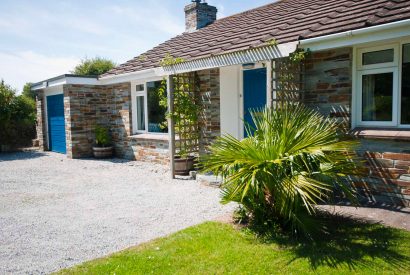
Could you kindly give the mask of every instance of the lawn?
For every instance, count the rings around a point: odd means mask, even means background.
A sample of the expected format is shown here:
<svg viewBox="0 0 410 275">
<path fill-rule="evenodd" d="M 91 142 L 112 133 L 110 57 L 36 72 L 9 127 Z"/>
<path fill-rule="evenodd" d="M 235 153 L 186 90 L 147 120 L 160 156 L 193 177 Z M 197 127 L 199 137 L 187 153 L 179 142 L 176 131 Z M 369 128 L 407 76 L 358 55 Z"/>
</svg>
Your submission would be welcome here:
<svg viewBox="0 0 410 275">
<path fill-rule="evenodd" d="M 59 274 L 210 274 L 314 274 L 384 274 L 409 274 L 410 266 L 410 232 L 386 227 L 380 225 L 355 222 L 348 220 L 341 220 L 333 224 L 332 234 L 320 236 L 320 241 L 313 242 L 309 241 L 297 243 L 284 237 L 273 237 L 263 240 L 247 230 L 236 228 L 232 225 L 214 222 L 205 223 L 127 250 L 68 269 L 60 271 Z"/>
</svg>

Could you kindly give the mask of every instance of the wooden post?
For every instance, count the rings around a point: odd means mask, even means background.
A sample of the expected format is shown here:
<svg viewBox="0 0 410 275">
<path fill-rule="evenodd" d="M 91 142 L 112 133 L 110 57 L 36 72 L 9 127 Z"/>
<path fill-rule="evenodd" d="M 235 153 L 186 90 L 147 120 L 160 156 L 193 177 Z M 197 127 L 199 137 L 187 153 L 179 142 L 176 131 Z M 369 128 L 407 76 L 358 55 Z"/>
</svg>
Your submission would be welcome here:
<svg viewBox="0 0 410 275">
<path fill-rule="evenodd" d="M 168 119 L 169 144 L 170 160 L 171 179 L 175 179 L 175 133 L 174 120 L 172 116 L 173 115 L 169 115 Z M 168 110 L 169 114 L 172 114 L 174 113 L 174 88 L 173 75 L 169 75 L 167 78 L 167 92 L 168 106 Z"/>
<path fill-rule="evenodd" d="M 273 93 L 272 86 L 272 61 L 268 61 L 270 62 L 267 62 L 267 84 L 267 102 L 266 106 L 267 108 L 271 108 L 272 106 L 272 100 L 273 102 L 272 93 Z"/>
<path fill-rule="evenodd" d="M 276 62 L 275 60 L 271 60 L 270 65 L 270 85 L 271 103 L 271 108 L 276 108 L 277 106 L 277 85 L 276 66 Z"/>
</svg>

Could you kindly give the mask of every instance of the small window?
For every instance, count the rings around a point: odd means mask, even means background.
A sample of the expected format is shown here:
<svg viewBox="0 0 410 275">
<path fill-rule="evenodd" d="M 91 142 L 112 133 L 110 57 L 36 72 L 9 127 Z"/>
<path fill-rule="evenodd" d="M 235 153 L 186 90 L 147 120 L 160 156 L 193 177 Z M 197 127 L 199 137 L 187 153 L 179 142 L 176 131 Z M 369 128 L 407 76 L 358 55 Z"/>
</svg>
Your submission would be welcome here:
<svg viewBox="0 0 410 275">
<path fill-rule="evenodd" d="M 403 51 L 402 74 L 402 81 L 401 102 L 401 123 L 404 124 L 410 124 L 410 44 L 404 44 L 403 47 Z"/>
<path fill-rule="evenodd" d="M 136 85 L 136 90 L 137 92 L 142 91 L 144 91 L 144 84 L 138 84 L 140 85 Z"/>
<path fill-rule="evenodd" d="M 137 113 L 136 111 L 137 121 L 137 130 L 140 131 L 144 131 L 146 130 L 145 123 L 145 111 L 144 96 L 141 95 L 136 97 L 136 107 Z"/>
<path fill-rule="evenodd" d="M 362 64 L 363 65 L 372 65 L 377 64 L 394 62 L 394 49 L 385 49 L 387 50 L 383 50 L 370 52 L 363 53 Z"/>
</svg>

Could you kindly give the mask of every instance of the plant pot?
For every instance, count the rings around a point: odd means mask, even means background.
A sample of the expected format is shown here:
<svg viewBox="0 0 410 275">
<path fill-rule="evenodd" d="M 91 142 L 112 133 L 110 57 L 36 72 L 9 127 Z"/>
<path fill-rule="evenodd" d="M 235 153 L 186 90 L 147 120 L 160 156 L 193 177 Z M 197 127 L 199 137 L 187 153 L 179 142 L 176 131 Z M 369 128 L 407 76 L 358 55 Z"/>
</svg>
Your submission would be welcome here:
<svg viewBox="0 0 410 275">
<path fill-rule="evenodd" d="M 176 156 L 175 159 L 175 175 L 185 176 L 190 174 L 189 173 L 189 172 L 194 169 L 194 165 L 195 157 L 191 156 L 186 157 L 182 158 L 183 157 Z"/>
<path fill-rule="evenodd" d="M 111 146 L 109 147 L 93 147 L 93 153 L 94 157 L 100 159 L 105 158 L 109 158 L 113 156 L 113 147 Z"/>
</svg>

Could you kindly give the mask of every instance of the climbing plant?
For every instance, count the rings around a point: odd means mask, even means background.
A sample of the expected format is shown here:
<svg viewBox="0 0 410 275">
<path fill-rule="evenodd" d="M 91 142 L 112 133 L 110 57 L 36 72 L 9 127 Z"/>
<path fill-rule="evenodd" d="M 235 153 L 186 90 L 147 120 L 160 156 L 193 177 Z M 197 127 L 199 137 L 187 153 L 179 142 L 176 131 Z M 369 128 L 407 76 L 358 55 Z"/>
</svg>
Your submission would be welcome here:
<svg viewBox="0 0 410 275">
<path fill-rule="evenodd" d="M 199 87 L 196 73 L 188 73 L 186 74 L 180 74 L 172 77 L 174 85 L 173 89 L 174 109 L 172 113 L 168 111 L 166 117 L 168 118 L 172 118 L 174 122 L 175 132 L 177 137 L 176 144 L 177 154 L 182 157 L 186 157 L 197 152 L 199 144 L 199 121 L 201 109 L 198 96 L 199 94 Z M 164 79 L 158 91 L 161 106 L 168 107 L 167 90 L 167 81 Z M 167 128 L 167 121 L 164 121 L 160 127 Z"/>
</svg>

